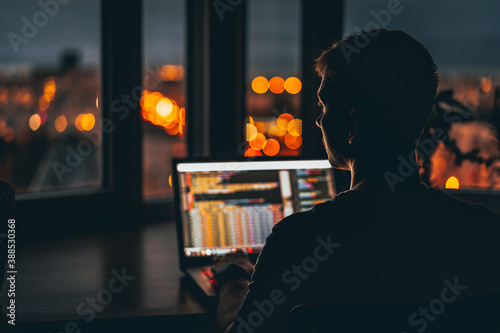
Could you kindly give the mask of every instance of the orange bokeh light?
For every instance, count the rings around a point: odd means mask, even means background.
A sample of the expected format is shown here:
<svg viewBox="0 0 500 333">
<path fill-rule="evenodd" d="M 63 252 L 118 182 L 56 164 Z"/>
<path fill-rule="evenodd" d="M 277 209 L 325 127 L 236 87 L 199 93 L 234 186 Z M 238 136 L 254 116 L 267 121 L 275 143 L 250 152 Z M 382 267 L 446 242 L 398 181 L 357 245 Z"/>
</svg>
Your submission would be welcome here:
<svg viewBox="0 0 500 333">
<path fill-rule="evenodd" d="M 38 103 L 39 108 L 44 111 L 47 110 L 50 105 L 50 99 L 49 101 L 46 97 L 46 95 L 44 95 L 40 97 Z"/>
<path fill-rule="evenodd" d="M 255 157 L 262 156 L 262 154 L 260 150 L 255 150 L 251 148 L 248 148 L 245 152 L 244 156 L 247 157 Z"/>
<path fill-rule="evenodd" d="M 179 65 L 165 65 L 160 68 L 159 74 L 160 78 L 164 81 L 180 81 L 183 79 L 184 75 L 184 70 L 183 66 Z"/>
<path fill-rule="evenodd" d="M 81 123 L 82 123 L 82 118 L 86 115 L 84 114 L 79 114 L 75 119 L 74 123 L 76 128 L 80 131 L 82 131 L 84 130 Z"/>
<path fill-rule="evenodd" d="M 257 133 L 256 137 L 253 140 L 249 141 L 249 143 L 250 147 L 256 150 L 260 150 L 264 148 L 265 148 L 266 142 L 267 141 L 265 136 L 261 133 Z"/>
<path fill-rule="evenodd" d="M 258 76 L 253 79 L 251 84 L 252 88 L 253 91 L 258 94 L 262 94 L 266 92 L 267 92 L 268 88 L 269 88 L 269 84 L 268 80 L 264 77 L 262 76 Z"/>
<path fill-rule="evenodd" d="M 67 120 L 65 116 L 64 115 L 60 115 L 55 119 L 54 126 L 56 130 L 60 133 L 64 131 L 66 129 L 67 125 Z"/>
<path fill-rule="evenodd" d="M 302 144 L 302 137 L 300 136 L 296 136 L 289 134 L 287 134 L 285 138 L 285 143 L 288 148 L 293 149 L 298 149 Z"/>
<path fill-rule="evenodd" d="M 296 94 L 300 92 L 302 87 L 302 83 L 301 83 L 300 79 L 299 79 L 295 77 L 290 77 L 285 81 L 284 86 L 284 87 L 288 93 L 292 94 Z"/>
<path fill-rule="evenodd" d="M 88 131 L 92 130 L 95 124 L 95 118 L 93 114 L 89 113 L 85 114 L 84 114 L 81 119 L 81 127 L 84 129 L 82 130 Z"/>
<path fill-rule="evenodd" d="M 285 89 L 285 82 L 283 78 L 279 77 L 274 77 L 269 80 L 269 90 L 274 93 L 277 94 L 281 94 Z"/>
<path fill-rule="evenodd" d="M 288 113 L 284 113 L 280 115 L 277 120 L 277 124 L 280 129 L 284 131 L 287 131 L 289 122 L 295 118 L 290 114 Z"/>
<path fill-rule="evenodd" d="M 302 121 L 299 119 L 293 119 L 288 123 L 287 128 L 288 132 L 292 135 L 295 136 L 299 137 L 298 136 L 302 135 Z"/>
<path fill-rule="evenodd" d="M 280 145 L 278 141 L 272 138 L 267 140 L 264 148 L 263 151 L 266 155 L 270 156 L 274 156 L 278 154 L 280 150 Z"/>
</svg>

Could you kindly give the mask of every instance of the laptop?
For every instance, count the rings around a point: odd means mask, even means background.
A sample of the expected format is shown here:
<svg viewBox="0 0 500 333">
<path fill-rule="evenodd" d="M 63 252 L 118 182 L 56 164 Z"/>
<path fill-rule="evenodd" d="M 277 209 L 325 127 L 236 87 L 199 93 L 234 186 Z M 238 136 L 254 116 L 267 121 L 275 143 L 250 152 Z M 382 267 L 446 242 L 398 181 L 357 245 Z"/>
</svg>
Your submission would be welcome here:
<svg viewBox="0 0 500 333">
<path fill-rule="evenodd" d="M 276 160 L 189 160 L 174 159 L 172 177 L 175 194 L 176 222 L 180 268 L 208 296 L 216 296 L 216 285 L 211 268 L 214 256 L 222 256 L 239 250 L 249 255 L 253 263 L 264 246 L 267 237 L 275 224 L 290 214 L 311 209 L 314 205 L 332 199 L 336 193 L 333 169 L 327 159 L 305 159 L 289 158 Z"/>
</svg>

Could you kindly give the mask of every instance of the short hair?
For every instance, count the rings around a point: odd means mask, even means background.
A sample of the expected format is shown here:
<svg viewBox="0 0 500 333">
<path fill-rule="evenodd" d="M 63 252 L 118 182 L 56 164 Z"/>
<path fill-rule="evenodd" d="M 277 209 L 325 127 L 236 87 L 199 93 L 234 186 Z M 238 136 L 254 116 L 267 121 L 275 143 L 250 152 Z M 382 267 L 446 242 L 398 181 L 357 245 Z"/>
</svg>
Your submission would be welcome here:
<svg viewBox="0 0 500 333">
<path fill-rule="evenodd" d="M 382 135 L 385 144 L 395 149 L 414 147 L 426 123 L 435 99 L 438 82 L 437 67 L 427 49 L 419 42 L 405 32 L 394 30 L 377 29 L 353 34 L 334 44 L 320 55 L 315 64 L 317 73 L 330 83 L 325 93 L 328 98 L 333 94 L 337 95 L 345 104 L 347 112 L 354 108 L 359 109 L 362 116 L 366 118 L 374 135 Z"/>
</svg>

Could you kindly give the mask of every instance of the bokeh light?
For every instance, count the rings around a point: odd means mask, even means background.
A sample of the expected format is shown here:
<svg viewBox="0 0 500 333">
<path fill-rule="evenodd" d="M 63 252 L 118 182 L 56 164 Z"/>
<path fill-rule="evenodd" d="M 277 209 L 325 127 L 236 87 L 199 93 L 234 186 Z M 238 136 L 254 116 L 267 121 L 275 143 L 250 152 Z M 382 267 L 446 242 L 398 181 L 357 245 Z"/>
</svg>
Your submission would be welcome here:
<svg viewBox="0 0 500 333">
<path fill-rule="evenodd" d="M 301 80 L 295 77 L 290 77 L 285 81 L 284 86 L 284 87 L 288 93 L 293 94 L 297 94 L 301 91 L 302 85 Z"/>
<path fill-rule="evenodd" d="M 302 137 L 300 136 L 296 136 L 289 134 L 287 134 L 285 138 L 285 144 L 288 148 L 293 149 L 298 149 L 302 144 Z"/>
<path fill-rule="evenodd" d="M 267 141 L 265 136 L 261 133 L 257 133 L 256 137 L 253 140 L 249 141 L 249 143 L 250 147 L 256 150 L 260 150 L 265 148 L 266 142 Z"/>
<path fill-rule="evenodd" d="M 280 129 L 284 131 L 287 131 L 289 122 L 295 118 L 290 114 L 288 113 L 284 113 L 280 115 L 277 120 L 277 124 Z"/>
<path fill-rule="evenodd" d="M 266 78 L 262 76 L 258 76 L 253 79 L 251 84 L 252 88 L 253 91 L 258 94 L 263 94 L 267 91 L 269 87 L 269 83 L 267 79 Z"/>
<path fill-rule="evenodd" d="M 89 113 L 85 114 L 84 114 L 81 119 L 81 127 L 84 129 L 82 130 L 88 131 L 92 130 L 95 124 L 95 118 L 93 114 Z"/>
<path fill-rule="evenodd" d="M 251 148 L 249 148 L 245 151 L 244 156 L 247 157 L 255 157 L 262 156 L 262 154 L 260 150 L 255 150 Z"/>
<path fill-rule="evenodd" d="M 162 98 L 156 105 L 156 111 L 158 114 L 159 115 L 163 117 L 167 117 L 171 113 L 173 109 L 173 105 L 171 101 L 167 98 Z"/>
<path fill-rule="evenodd" d="M 80 131 L 82 131 L 84 130 L 81 123 L 82 123 L 82 119 L 84 116 L 84 114 L 78 114 L 76 118 L 75 119 L 74 123 L 76 128 Z"/>
<path fill-rule="evenodd" d="M 246 133 L 245 135 L 246 141 L 251 141 L 255 139 L 258 133 L 256 126 L 252 124 L 248 123 L 246 125 Z"/>
<path fill-rule="evenodd" d="M 29 126 L 32 131 L 36 131 L 40 126 L 42 122 L 39 114 L 33 114 L 29 119 Z"/>
<path fill-rule="evenodd" d="M 54 126 L 56 130 L 60 133 L 64 131 L 66 129 L 67 125 L 67 120 L 65 116 L 64 115 L 60 115 L 55 119 Z"/>
<path fill-rule="evenodd" d="M 448 178 L 445 185 L 446 189 L 459 189 L 459 181 L 456 177 L 452 176 Z"/>
<path fill-rule="evenodd" d="M 280 145 L 278 141 L 272 138 L 267 140 L 263 150 L 264 153 L 269 156 L 274 156 L 278 154 L 280 150 Z"/>
<path fill-rule="evenodd" d="M 281 94 L 285 89 L 285 82 L 283 78 L 279 77 L 274 77 L 269 80 L 269 90 L 274 93 L 277 94 Z"/>
<path fill-rule="evenodd" d="M 290 121 L 287 126 L 287 129 L 290 134 L 294 136 L 298 136 L 302 135 L 302 121 L 299 119 L 294 119 Z"/>
</svg>

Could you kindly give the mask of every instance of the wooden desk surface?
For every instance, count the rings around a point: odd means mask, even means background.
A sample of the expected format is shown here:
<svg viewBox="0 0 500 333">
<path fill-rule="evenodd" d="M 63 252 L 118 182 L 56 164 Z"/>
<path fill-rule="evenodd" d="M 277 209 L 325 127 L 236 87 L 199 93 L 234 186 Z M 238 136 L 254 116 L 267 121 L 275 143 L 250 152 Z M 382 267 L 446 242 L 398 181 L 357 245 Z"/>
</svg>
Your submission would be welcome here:
<svg viewBox="0 0 500 333">
<path fill-rule="evenodd" d="M 162 332 L 210 332 L 213 328 L 214 313 L 191 292 L 188 282 L 178 268 L 177 245 L 174 222 L 164 222 L 130 230 L 87 235 L 81 235 L 46 241 L 35 241 L 17 246 L 17 261 L 18 271 L 16 285 L 16 333 L 24 326 L 27 331 L 37 327 L 36 331 L 69 332 L 84 332 L 111 331 L 136 331 L 133 327 L 141 330 L 150 324 Z M 115 275 L 121 275 L 124 271 L 130 280 L 121 284 Z M 7 300 L 5 283 L 2 292 L 2 310 Z M 75 321 L 77 326 L 68 330 L 64 326 L 70 321 Z M 95 319 L 91 318 L 91 312 L 95 313 Z M 6 316 L 2 312 L 2 323 Z M 113 278 L 112 287 L 108 285 Z"/>
</svg>

